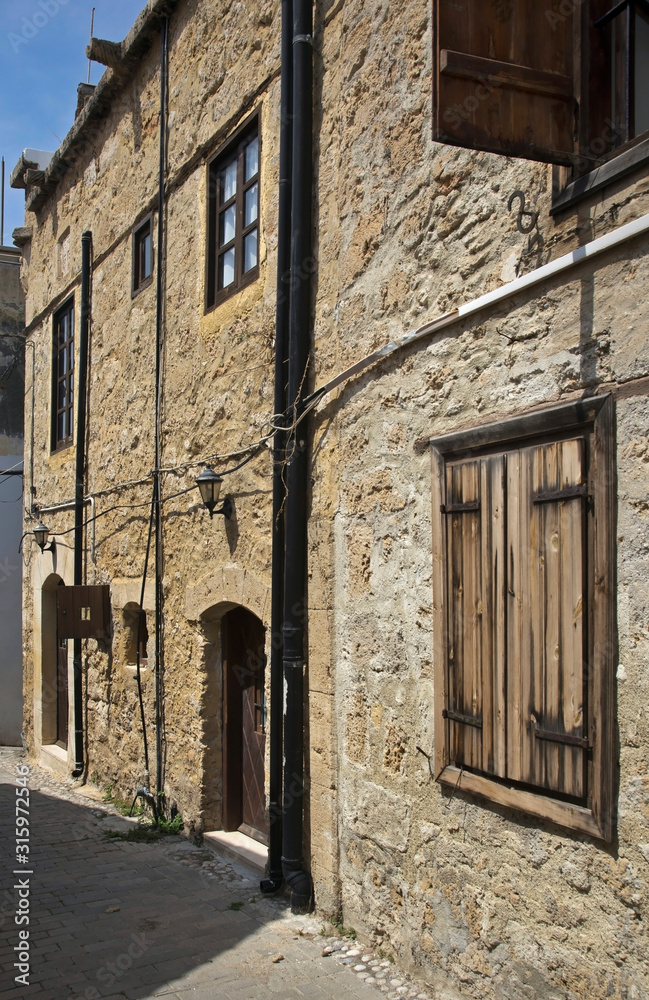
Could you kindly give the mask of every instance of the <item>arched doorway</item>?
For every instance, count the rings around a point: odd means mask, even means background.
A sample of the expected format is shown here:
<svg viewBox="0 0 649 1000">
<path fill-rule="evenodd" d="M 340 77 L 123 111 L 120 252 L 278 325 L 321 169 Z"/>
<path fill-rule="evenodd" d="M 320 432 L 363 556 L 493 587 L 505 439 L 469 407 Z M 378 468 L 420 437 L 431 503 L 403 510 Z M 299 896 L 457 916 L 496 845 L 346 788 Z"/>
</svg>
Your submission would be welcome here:
<svg viewBox="0 0 649 1000">
<path fill-rule="evenodd" d="M 221 640 L 223 672 L 223 828 L 227 831 L 238 830 L 267 844 L 268 830 L 265 791 L 265 747 L 266 717 L 265 694 L 265 630 L 263 624 L 254 614 L 241 606 L 225 613 L 221 622 Z"/>
</svg>

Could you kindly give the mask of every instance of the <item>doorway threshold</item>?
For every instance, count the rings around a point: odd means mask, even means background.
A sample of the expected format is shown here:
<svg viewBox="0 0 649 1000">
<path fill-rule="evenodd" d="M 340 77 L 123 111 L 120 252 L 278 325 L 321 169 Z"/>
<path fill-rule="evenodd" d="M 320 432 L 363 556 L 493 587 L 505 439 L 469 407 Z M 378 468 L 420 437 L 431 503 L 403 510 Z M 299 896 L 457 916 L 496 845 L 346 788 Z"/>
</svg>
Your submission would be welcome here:
<svg viewBox="0 0 649 1000">
<path fill-rule="evenodd" d="M 235 863 L 244 863 L 260 874 L 264 874 L 268 857 L 268 848 L 256 840 L 239 831 L 228 832 L 222 831 L 210 831 L 203 834 L 204 841 L 219 853 Z"/>
</svg>

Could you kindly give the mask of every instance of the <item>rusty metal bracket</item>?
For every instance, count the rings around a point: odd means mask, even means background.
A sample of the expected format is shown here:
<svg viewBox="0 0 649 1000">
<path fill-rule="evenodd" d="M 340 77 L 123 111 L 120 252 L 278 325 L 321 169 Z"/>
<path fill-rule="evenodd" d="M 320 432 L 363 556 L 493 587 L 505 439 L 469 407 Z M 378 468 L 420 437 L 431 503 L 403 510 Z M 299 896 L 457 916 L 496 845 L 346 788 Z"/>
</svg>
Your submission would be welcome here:
<svg viewBox="0 0 649 1000">
<path fill-rule="evenodd" d="M 538 212 L 526 209 L 526 194 L 522 191 L 517 189 L 510 197 L 508 203 L 508 208 L 511 213 L 513 205 L 516 200 L 520 200 L 520 205 L 516 222 L 517 229 L 522 234 L 528 234 L 532 232 L 537 225 L 539 214 Z M 522 222 L 525 217 L 531 220 L 527 223 Z"/>
<path fill-rule="evenodd" d="M 476 728 L 482 729 L 482 719 L 472 716 L 465 715 L 452 710 L 444 709 L 442 713 L 443 718 Z"/>
<path fill-rule="evenodd" d="M 535 726 L 535 735 L 536 739 L 558 743 L 564 745 L 576 747 L 588 750 L 592 749 L 592 745 L 588 739 L 555 732 L 542 730 Z"/>
</svg>

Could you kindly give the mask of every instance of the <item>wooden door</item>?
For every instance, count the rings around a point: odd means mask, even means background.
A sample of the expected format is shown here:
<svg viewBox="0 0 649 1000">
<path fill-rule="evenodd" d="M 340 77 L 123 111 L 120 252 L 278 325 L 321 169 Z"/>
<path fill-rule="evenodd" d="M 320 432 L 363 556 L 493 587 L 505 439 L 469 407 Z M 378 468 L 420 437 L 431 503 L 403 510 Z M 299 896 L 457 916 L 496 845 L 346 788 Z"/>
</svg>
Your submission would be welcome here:
<svg viewBox="0 0 649 1000">
<path fill-rule="evenodd" d="M 223 616 L 224 709 L 224 829 L 241 831 L 266 843 L 268 831 L 264 781 L 265 733 L 264 677 L 265 673 L 265 630 L 258 618 L 244 608 L 237 608 Z"/>
<path fill-rule="evenodd" d="M 68 641 L 57 637 L 56 706 L 56 743 L 66 750 L 68 743 L 68 713 L 69 709 L 68 690 Z"/>
</svg>

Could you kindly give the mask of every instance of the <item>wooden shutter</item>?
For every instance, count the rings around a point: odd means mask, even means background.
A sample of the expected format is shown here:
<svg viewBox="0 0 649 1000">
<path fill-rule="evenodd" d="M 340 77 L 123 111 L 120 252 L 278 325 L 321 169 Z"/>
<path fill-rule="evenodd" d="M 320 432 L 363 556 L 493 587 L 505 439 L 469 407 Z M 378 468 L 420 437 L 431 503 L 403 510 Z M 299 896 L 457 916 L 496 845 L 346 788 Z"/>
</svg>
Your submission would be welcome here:
<svg viewBox="0 0 649 1000">
<path fill-rule="evenodd" d="M 110 632 L 110 588 L 106 586 L 60 586 L 57 590 L 57 625 L 59 638 L 87 638 L 108 639 Z"/>
<path fill-rule="evenodd" d="M 450 757 L 454 764 L 503 777 L 505 773 L 505 737 L 504 506 L 504 461 L 502 455 L 475 461 L 448 464 L 446 471 L 446 503 L 443 510 L 447 520 L 447 629 L 448 703 L 444 713 L 448 721 Z"/>
<path fill-rule="evenodd" d="M 508 680 L 507 777 L 554 792 L 582 799 L 586 793 L 587 740 L 585 673 L 584 665 L 588 655 L 585 623 L 586 583 L 586 538 L 587 494 L 584 439 L 577 439 L 523 449 L 507 456 L 508 560 Z"/>
<path fill-rule="evenodd" d="M 556 14 L 550 2 L 538 3 L 533 0 L 434 0 L 434 54 L 433 139 L 451 144 L 553 163 L 572 164 L 577 130 L 577 107 L 574 83 L 573 52 L 573 12 Z"/>
</svg>

